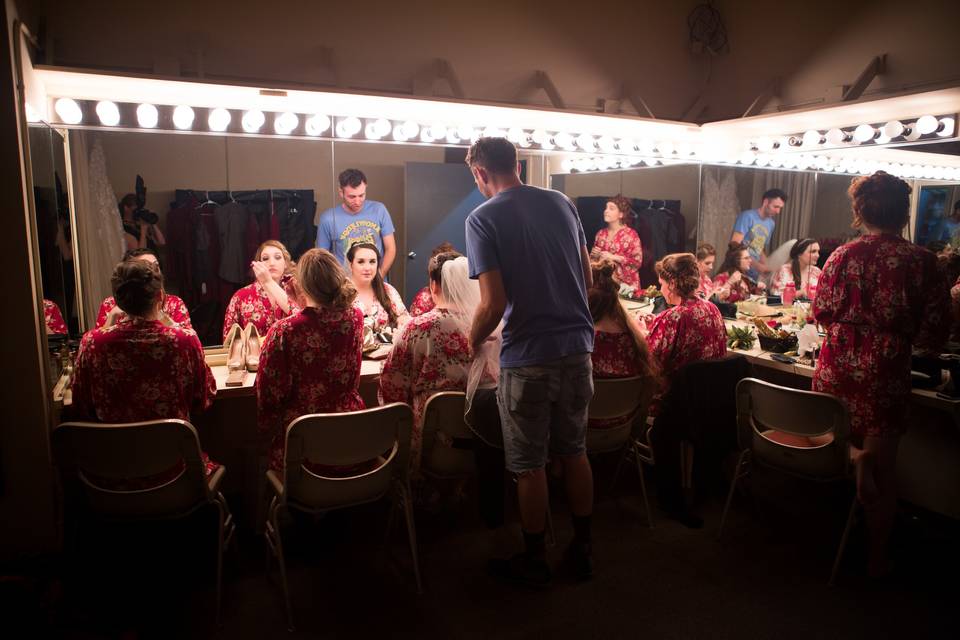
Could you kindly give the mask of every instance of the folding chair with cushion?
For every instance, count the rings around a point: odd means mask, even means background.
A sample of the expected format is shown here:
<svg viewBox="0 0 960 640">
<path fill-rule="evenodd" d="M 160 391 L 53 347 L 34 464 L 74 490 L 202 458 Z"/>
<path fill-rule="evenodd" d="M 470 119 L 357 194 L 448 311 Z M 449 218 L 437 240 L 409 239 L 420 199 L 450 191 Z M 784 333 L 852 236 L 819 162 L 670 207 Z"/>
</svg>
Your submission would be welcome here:
<svg viewBox="0 0 960 640">
<path fill-rule="evenodd" d="M 422 445 L 421 471 L 426 475 L 438 478 L 456 478 L 473 476 L 476 470 L 473 441 L 474 435 L 464 420 L 464 410 L 465 396 L 464 392 L 438 392 L 429 397 L 424 409 Z"/>
<path fill-rule="evenodd" d="M 269 507 L 265 533 L 269 548 L 279 561 L 289 628 L 294 628 L 278 514 L 285 507 L 309 513 L 316 513 L 362 505 L 392 495 L 393 503 L 387 525 L 388 537 L 399 509 L 403 509 L 413 561 L 417 592 L 422 591 L 410 489 L 408 478 L 410 437 L 413 421 L 412 409 L 405 403 L 393 403 L 355 412 L 304 415 L 292 421 L 286 431 L 286 443 L 283 472 L 269 470 L 266 474 L 268 486 L 274 495 Z M 305 465 L 308 461 L 311 467 L 349 467 L 363 465 L 374 460 L 373 468 L 347 477 L 326 477 L 312 471 Z"/>
<path fill-rule="evenodd" d="M 56 426 L 52 436 L 58 462 L 64 471 L 76 476 L 88 509 L 99 518 L 111 521 L 146 521 L 184 518 L 207 504 L 216 506 L 219 512 L 216 587 L 216 620 L 220 620 L 223 550 L 231 541 L 235 526 L 231 513 L 219 488 L 225 473 L 224 465 L 207 477 L 196 430 L 187 422 L 177 418 L 124 424 L 69 422 Z M 163 477 L 161 484 L 135 482 L 149 477 Z"/>
<path fill-rule="evenodd" d="M 827 394 L 791 389 L 752 378 L 746 378 L 737 385 L 738 438 L 740 451 L 718 531 L 718 539 L 721 534 L 738 480 L 749 474 L 753 463 L 800 478 L 817 482 L 848 482 L 852 481 L 849 438 L 850 420 L 846 405 L 837 397 Z M 853 521 L 857 501 L 854 494 L 828 583 L 833 585 Z M 779 443 L 774 436 L 775 431 L 802 438 L 815 438 L 824 444 L 806 447 Z"/>
<path fill-rule="evenodd" d="M 594 393 L 588 410 L 589 420 L 594 421 L 602 420 L 605 424 L 604 428 L 587 428 L 586 446 L 588 455 L 620 451 L 621 455 L 614 475 L 613 484 L 616 480 L 625 458 L 632 452 L 636 461 L 641 485 L 641 491 L 645 513 L 651 528 L 653 524 L 643 471 L 640 465 L 641 455 L 631 437 L 634 424 L 645 424 L 647 412 L 655 390 L 655 386 L 639 376 L 623 378 L 594 378 Z"/>
</svg>

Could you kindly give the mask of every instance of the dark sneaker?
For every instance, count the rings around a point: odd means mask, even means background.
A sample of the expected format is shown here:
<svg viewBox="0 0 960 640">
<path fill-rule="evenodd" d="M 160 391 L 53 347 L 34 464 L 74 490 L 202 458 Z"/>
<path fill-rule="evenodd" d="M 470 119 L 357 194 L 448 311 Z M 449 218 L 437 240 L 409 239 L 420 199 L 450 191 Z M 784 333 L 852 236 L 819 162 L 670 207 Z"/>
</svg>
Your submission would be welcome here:
<svg viewBox="0 0 960 640">
<path fill-rule="evenodd" d="M 538 588 L 546 588 L 552 584 L 552 573 L 549 567 L 543 559 L 522 553 L 507 559 L 491 559 L 488 563 L 488 570 L 491 575 L 499 579 L 518 584 Z"/>
<path fill-rule="evenodd" d="M 592 545 L 588 543 L 584 544 L 572 542 L 565 552 L 565 562 L 572 572 L 575 578 L 582 581 L 588 580 L 594 576 L 594 563 L 592 553 Z"/>
</svg>

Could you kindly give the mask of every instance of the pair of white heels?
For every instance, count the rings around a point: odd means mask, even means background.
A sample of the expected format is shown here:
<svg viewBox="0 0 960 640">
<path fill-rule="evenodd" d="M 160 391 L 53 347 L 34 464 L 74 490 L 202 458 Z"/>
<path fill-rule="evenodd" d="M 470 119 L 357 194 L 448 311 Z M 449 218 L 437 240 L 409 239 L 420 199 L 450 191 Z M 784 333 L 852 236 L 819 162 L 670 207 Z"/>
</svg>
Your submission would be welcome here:
<svg viewBox="0 0 960 640">
<path fill-rule="evenodd" d="M 256 372 L 258 370 L 262 339 L 254 324 L 248 323 L 243 329 L 236 323 L 231 328 L 224 342 L 224 347 L 228 354 L 227 362 L 229 372 L 244 371 Z"/>
</svg>

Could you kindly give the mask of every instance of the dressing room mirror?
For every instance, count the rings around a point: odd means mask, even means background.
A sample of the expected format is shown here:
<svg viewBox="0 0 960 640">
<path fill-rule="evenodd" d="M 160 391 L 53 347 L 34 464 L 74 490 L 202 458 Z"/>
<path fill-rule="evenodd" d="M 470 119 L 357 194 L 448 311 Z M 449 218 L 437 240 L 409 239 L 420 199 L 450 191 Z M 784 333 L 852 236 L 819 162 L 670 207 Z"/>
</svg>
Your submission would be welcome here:
<svg viewBox="0 0 960 640">
<path fill-rule="evenodd" d="M 42 123 L 29 127 L 29 136 L 34 194 L 46 328 L 47 334 L 67 334 L 77 337 L 79 327 L 76 300 L 75 271 L 73 262 L 72 233 L 68 203 L 66 178 L 65 143 L 61 132 Z"/>
<path fill-rule="evenodd" d="M 564 193 L 573 200 L 579 212 L 588 244 L 592 249 L 598 232 L 607 227 L 602 215 L 609 198 L 621 194 L 630 201 L 636 215 L 635 226 L 642 244 L 642 264 L 639 270 L 640 285 L 646 287 L 657 282 L 653 267 L 656 261 L 670 253 L 694 250 L 696 245 L 701 183 L 699 162 L 664 166 L 636 168 L 618 171 L 571 173 L 558 173 L 551 176 L 551 187 Z"/>
</svg>

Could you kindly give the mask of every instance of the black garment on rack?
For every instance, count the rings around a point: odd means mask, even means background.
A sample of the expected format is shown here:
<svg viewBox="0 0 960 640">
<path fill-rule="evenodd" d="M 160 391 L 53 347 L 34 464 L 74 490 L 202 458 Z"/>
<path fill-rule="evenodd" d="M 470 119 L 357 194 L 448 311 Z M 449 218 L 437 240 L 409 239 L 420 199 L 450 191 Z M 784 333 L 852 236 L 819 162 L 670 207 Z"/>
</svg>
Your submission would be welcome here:
<svg viewBox="0 0 960 640">
<path fill-rule="evenodd" d="M 293 259 L 297 260 L 305 252 L 314 246 L 316 238 L 316 228 L 313 223 L 316 210 L 316 203 L 314 199 L 312 190 L 271 190 L 274 207 L 274 214 L 278 218 L 280 234 L 280 240 L 288 249 Z"/>
<path fill-rule="evenodd" d="M 215 214 L 219 235 L 219 240 L 221 248 L 218 272 L 221 279 L 234 283 L 247 283 L 247 277 L 249 257 L 246 245 L 246 238 L 249 214 L 247 209 L 244 205 L 234 201 L 230 201 L 216 209 Z"/>
</svg>

